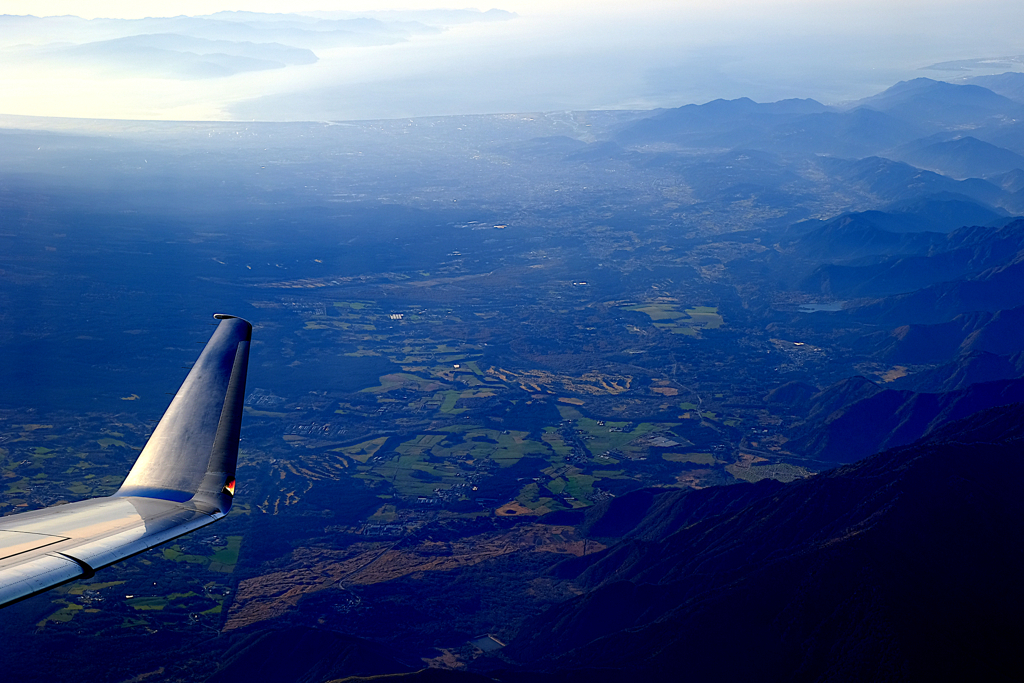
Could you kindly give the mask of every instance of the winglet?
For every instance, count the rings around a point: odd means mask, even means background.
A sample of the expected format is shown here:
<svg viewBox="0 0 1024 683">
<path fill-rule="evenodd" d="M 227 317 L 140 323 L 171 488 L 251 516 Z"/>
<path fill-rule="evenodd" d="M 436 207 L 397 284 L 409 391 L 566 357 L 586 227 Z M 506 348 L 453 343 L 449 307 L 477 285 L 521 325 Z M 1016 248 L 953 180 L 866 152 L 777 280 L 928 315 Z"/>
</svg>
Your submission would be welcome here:
<svg viewBox="0 0 1024 683">
<path fill-rule="evenodd" d="M 252 326 L 244 319 L 217 313 L 219 325 L 165 413 L 116 496 L 140 496 L 180 502 L 191 500 L 213 506 L 221 512 L 229 510 L 233 496 L 241 420 Z"/>
</svg>

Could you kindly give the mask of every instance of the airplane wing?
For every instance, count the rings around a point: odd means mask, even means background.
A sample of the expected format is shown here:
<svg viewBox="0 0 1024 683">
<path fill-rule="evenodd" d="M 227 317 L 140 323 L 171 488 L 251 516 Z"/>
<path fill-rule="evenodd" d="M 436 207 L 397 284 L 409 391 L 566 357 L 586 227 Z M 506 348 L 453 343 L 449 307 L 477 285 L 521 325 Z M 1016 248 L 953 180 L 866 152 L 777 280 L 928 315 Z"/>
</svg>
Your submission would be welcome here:
<svg viewBox="0 0 1024 683">
<path fill-rule="evenodd" d="M 72 580 L 91 577 L 95 571 L 211 523 L 227 514 L 233 497 L 240 428 L 252 327 L 246 320 L 218 314 L 219 325 L 168 408 L 120 489 L 113 495 L 8 516 L 0 518 L 0 608 Z"/>
</svg>

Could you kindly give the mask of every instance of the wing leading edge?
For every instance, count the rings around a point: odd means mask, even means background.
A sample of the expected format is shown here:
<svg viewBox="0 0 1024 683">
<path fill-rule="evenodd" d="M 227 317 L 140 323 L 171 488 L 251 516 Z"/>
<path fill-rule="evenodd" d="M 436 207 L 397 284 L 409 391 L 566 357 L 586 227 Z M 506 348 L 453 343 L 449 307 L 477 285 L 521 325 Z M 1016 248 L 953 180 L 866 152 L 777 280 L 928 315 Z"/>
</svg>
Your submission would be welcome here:
<svg viewBox="0 0 1024 683">
<path fill-rule="evenodd" d="M 216 521 L 228 513 L 232 500 L 249 349 L 252 327 L 247 321 L 232 316 L 216 315 L 221 322 L 163 416 L 119 491 L 111 495 L 0 518 L 0 607 L 76 579 L 90 577 L 97 570 Z"/>
</svg>

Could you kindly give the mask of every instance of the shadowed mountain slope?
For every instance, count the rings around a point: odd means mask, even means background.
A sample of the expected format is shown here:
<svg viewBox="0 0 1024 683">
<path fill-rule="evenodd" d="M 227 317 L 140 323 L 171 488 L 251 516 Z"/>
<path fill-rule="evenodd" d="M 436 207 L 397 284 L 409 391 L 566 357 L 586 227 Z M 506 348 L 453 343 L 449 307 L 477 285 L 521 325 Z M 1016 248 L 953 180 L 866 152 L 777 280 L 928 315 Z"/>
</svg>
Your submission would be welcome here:
<svg viewBox="0 0 1024 683">
<path fill-rule="evenodd" d="M 819 389 L 813 385 L 797 381 L 791 381 L 769 392 L 763 399 L 767 403 L 788 408 L 801 412 L 805 411 L 812 397 L 819 393 Z"/>
<path fill-rule="evenodd" d="M 792 242 L 797 254 L 807 254 L 834 261 L 819 266 L 799 283 L 802 290 L 812 292 L 818 291 L 840 298 L 880 296 L 909 292 L 929 286 L 982 274 L 985 270 L 1010 263 L 1024 247 L 1024 220 L 1012 220 L 999 227 L 984 226 L 986 222 L 996 224 L 997 220 L 965 222 L 967 226 L 954 231 L 942 239 L 928 232 L 912 239 L 880 227 L 899 220 L 899 213 L 866 212 L 842 217 Z M 973 205 L 974 217 L 984 219 L 983 207 Z M 962 218 L 971 218 L 965 211 Z"/>
<path fill-rule="evenodd" d="M 834 403 L 823 407 L 812 404 L 808 418 L 788 429 L 787 449 L 805 456 L 835 463 L 852 462 L 884 448 L 895 447 L 910 443 L 949 422 L 991 407 L 1024 401 L 1024 380 L 1015 379 L 974 384 L 960 390 L 942 393 L 918 393 L 911 391 L 874 387 L 874 393 L 832 410 Z"/>
<path fill-rule="evenodd" d="M 891 215 L 881 211 L 867 211 L 843 215 L 828 221 L 789 242 L 786 246 L 790 247 L 801 257 L 812 260 L 845 261 L 882 254 L 891 255 L 913 255 L 927 253 L 931 248 L 944 242 L 943 236 L 938 232 L 924 232 L 889 229 L 895 221 Z M 802 223 L 800 227 L 811 227 Z"/>
<path fill-rule="evenodd" d="M 978 352 L 986 352 L 998 355 L 1010 355 L 1024 350 L 1024 306 L 992 312 L 975 312 L 958 315 L 948 322 L 928 325 L 914 324 L 900 326 L 881 339 L 875 356 L 892 363 L 915 364 L 927 364 L 951 360 L 958 356 Z"/>
<path fill-rule="evenodd" d="M 572 524 L 588 537 L 611 541 L 625 537 L 655 539 L 661 538 L 675 529 L 695 523 L 703 519 L 739 509 L 764 496 L 769 495 L 781 484 L 773 480 L 764 480 L 755 486 L 727 486 L 693 490 L 689 489 L 651 488 L 638 490 L 621 497 L 611 498 L 589 508 L 553 512 L 541 518 L 542 523 L 559 525 Z M 581 566 L 589 565 L 586 557 L 578 559 Z"/>
<path fill-rule="evenodd" d="M 219 657 L 219 668 L 206 680 L 210 683 L 229 683 L 248 681 L 293 681 L 301 683 L 314 683 L 351 674 L 370 675 L 392 673 L 398 670 L 414 670 L 414 662 L 404 661 L 388 648 L 348 635 L 301 626 L 290 626 L 282 628 L 256 630 L 240 638 Z"/>
<path fill-rule="evenodd" d="M 1011 263 L 990 269 L 968 279 L 939 283 L 908 293 L 888 297 L 847 309 L 848 313 L 855 318 L 881 324 L 933 324 L 951 320 L 960 314 L 978 311 L 993 312 L 1024 306 L 1024 254 L 1018 254 Z"/>
<path fill-rule="evenodd" d="M 333 683 L 432 683 L 442 682 L 449 683 L 483 683 L 494 680 L 492 677 L 464 671 L 433 668 L 428 668 L 413 673 L 401 674 L 389 674 L 377 676 L 353 676 L 328 682 Z"/>
<path fill-rule="evenodd" d="M 784 486 L 745 507 L 681 527 L 654 540 L 628 538 L 596 557 L 576 574 L 585 592 L 526 623 L 504 654 L 528 668 L 549 671 L 588 671 L 594 680 L 613 680 L 626 674 L 645 680 L 805 681 L 842 680 L 918 680 L 966 676 L 1008 681 L 1022 674 L 1015 647 L 1021 633 L 1017 614 L 1024 605 L 1024 592 L 1016 578 L 1024 567 L 1024 547 L 1015 541 L 1024 513 L 1018 486 L 1024 467 L 1020 452 L 1024 408 L 1017 405 L 987 411 L 939 431 L 932 439 Z"/>
<path fill-rule="evenodd" d="M 938 393 L 960 390 L 974 384 L 1019 378 L 1024 377 L 1024 352 L 1019 352 L 1013 355 L 997 355 L 983 351 L 974 351 L 952 361 L 931 369 L 906 376 L 893 382 L 893 388 L 918 392 Z"/>
</svg>

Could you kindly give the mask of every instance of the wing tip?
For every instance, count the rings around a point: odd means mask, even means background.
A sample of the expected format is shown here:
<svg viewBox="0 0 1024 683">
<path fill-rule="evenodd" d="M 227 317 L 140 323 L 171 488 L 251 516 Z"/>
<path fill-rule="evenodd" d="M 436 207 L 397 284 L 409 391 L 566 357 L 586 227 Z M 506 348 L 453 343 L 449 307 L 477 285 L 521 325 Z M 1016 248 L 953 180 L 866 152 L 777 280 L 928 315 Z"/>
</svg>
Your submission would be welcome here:
<svg viewBox="0 0 1024 683">
<path fill-rule="evenodd" d="M 222 324 L 226 321 L 237 321 L 237 323 L 228 323 L 229 326 L 233 324 L 236 328 L 240 326 L 244 330 L 245 340 L 251 341 L 252 326 L 251 322 L 241 317 L 222 313 L 216 313 L 212 316 Z"/>
<path fill-rule="evenodd" d="M 235 475 L 252 325 L 241 317 L 217 313 L 217 328 L 159 423 L 116 495 L 146 497 L 181 502 L 196 498 L 208 499 L 222 511 L 228 510 L 233 490 L 225 486 Z"/>
</svg>

